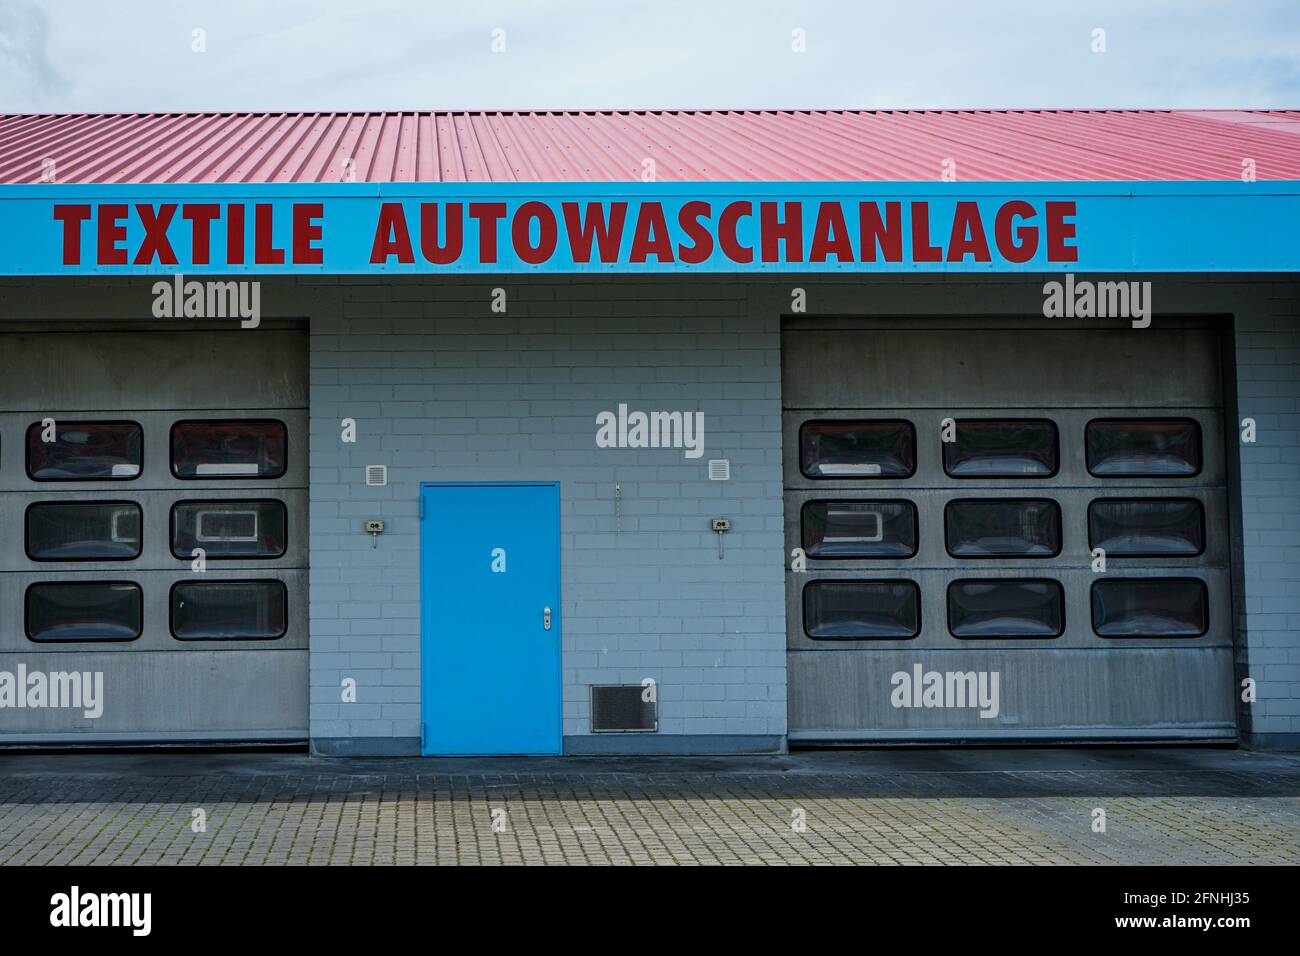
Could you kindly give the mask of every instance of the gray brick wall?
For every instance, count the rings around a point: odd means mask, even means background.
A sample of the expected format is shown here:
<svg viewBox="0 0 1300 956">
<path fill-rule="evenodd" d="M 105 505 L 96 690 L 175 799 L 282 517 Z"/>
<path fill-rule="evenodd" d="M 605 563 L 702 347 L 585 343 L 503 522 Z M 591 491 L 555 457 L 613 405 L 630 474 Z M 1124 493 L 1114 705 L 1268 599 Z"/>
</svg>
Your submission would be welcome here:
<svg viewBox="0 0 1300 956">
<path fill-rule="evenodd" d="M 1294 281 L 1271 286 L 1267 295 L 1256 299 L 1256 307 L 1236 317 L 1235 337 L 1238 419 L 1249 417 L 1257 421 L 1257 442 L 1239 445 L 1242 527 L 1241 561 L 1250 675 L 1257 682 L 1258 701 L 1251 707 L 1252 728 L 1257 744 L 1300 747 L 1300 406 L 1300 294 Z"/>
<path fill-rule="evenodd" d="M 612 282 L 507 281 L 511 312 L 495 317 L 487 307 L 492 283 L 326 278 L 267 281 L 262 302 L 272 318 L 312 318 L 312 731 L 316 737 L 414 738 L 419 733 L 416 482 L 423 480 L 540 477 L 563 482 L 566 607 L 566 734 L 586 733 L 585 680 L 661 676 L 665 735 L 709 734 L 723 748 L 743 749 L 757 735 L 785 732 L 785 686 L 782 596 L 778 318 L 789 307 L 791 279 Z M 1234 586 L 1240 604 L 1238 670 L 1258 681 L 1259 700 L 1243 712 L 1250 743 L 1300 749 L 1300 284 L 1293 276 L 1157 276 L 1157 313 L 1232 316 L 1230 416 L 1258 421 L 1259 441 L 1238 447 L 1241 542 L 1236 546 Z M 799 278 L 814 311 L 846 315 L 1031 315 L 1041 308 L 1041 278 L 906 276 Z M 705 482 L 703 464 L 660 451 L 594 453 L 594 416 L 624 395 L 639 407 L 683 408 L 695 398 L 709 417 L 708 455 L 725 454 L 735 463 L 735 481 Z M 148 280 L 0 280 L 3 318 L 41 328 L 53 322 L 147 321 Z M 735 519 L 724 567 L 704 523 L 716 513 Z M 384 460 L 394 469 L 388 488 L 365 488 L 360 468 Z M 611 532 L 613 480 L 625 486 L 624 533 Z M 339 418 L 357 417 L 362 431 L 357 446 L 339 445 Z M 340 706 L 338 682 L 346 675 L 361 681 L 359 704 Z M 377 515 L 390 529 L 375 551 L 359 523 Z"/>
<path fill-rule="evenodd" d="M 745 287 L 733 284 L 670 284 L 498 283 L 508 292 L 506 315 L 491 312 L 492 282 L 348 284 L 334 306 L 324 297 L 311 323 L 311 726 L 313 738 L 411 738 L 419 735 L 419 481 L 559 480 L 562 511 L 564 733 L 572 737 L 589 733 L 588 684 L 657 680 L 662 735 L 782 736 L 786 710 L 778 319 L 750 317 Z M 705 423 L 705 454 L 689 460 L 677 449 L 601 449 L 595 445 L 596 415 L 623 402 L 633 409 L 702 411 Z M 733 519 L 723 561 L 708 523 L 715 515 Z M 706 462 L 714 456 L 731 459 L 732 481 L 710 482 Z M 360 527 L 367 518 L 383 518 L 388 528 L 375 549 Z M 388 464 L 389 486 L 365 487 L 364 467 Z M 339 683 L 347 676 L 358 680 L 358 703 L 340 704 Z M 340 420 L 351 417 L 359 424 L 356 444 L 340 442 Z M 614 484 L 621 486 L 621 518 L 615 518 Z"/>
<path fill-rule="evenodd" d="M 401 487 L 403 467 L 422 468 L 432 451 L 448 478 L 515 477 L 527 463 L 548 459 L 559 469 L 574 532 L 565 534 L 565 575 L 571 606 L 566 639 L 566 735 L 586 732 L 586 682 L 640 678 L 654 655 L 665 655 L 693 679 L 663 686 L 664 733 L 756 734 L 784 732 L 784 678 L 779 595 L 765 590 L 781 571 L 761 550 L 779 547 L 779 365 L 776 317 L 789 306 L 788 281 L 745 283 L 554 284 L 513 290 L 510 318 L 490 317 L 487 286 L 437 287 L 430 302 L 427 290 L 343 285 L 343 313 L 313 323 L 313 427 L 337 443 L 337 418 L 325 400 L 365 402 L 372 409 L 419 400 L 400 386 L 442 385 L 439 398 L 426 400 L 424 414 L 464 416 L 435 424 L 443 445 L 404 445 L 397 431 L 370 447 L 394 452 L 394 493 L 414 501 Z M 1256 679 L 1259 699 L 1243 711 L 1243 739 L 1261 747 L 1300 747 L 1300 287 L 1293 278 L 1157 277 L 1161 312 L 1232 315 L 1234 335 L 1228 346 L 1230 416 L 1258 421 L 1258 442 L 1238 447 L 1240 540 L 1234 558 L 1240 617 L 1239 675 Z M 709 441 L 709 455 L 725 452 L 738 466 L 731 485 L 703 486 L 680 500 L 660 496 L 657 453 L 613 452 L 599 479 L 564 454 L 574 419 L 557 403 L 583 401 L 580 440 L 589 441 L 595 411 L 613 405 L 618 393 L 596 388 L 626 382 L 634 403 L 676 397 L 689 382 L 701 397 L 765 403 L 760 412 L 719 405 L 710 416 L 732 413 L 731 431 L 751 460 Z M 1034 311 L 1041 305 L 1040 280 L 820 279 L 804 279 L 818 308 L 843 314 L 877 314 L 999 314 Z M 414 733 L 398 714 L 418 714 L 417 609 L 408 608 L 407 638 L 386 638 L 380 653 L 406 654 L 385 678 L 391 702 L 374 707 L 363 726 L 344 722 L 337 703 L 338 656 L 323 673 L 320 652 L 352 653 L 346 636 L 391 629 L 385 621 L 366 621 L 367 609 L 351 608 L 355 622 L 318 620 L 313 629 L 314 695 L 314 731 L 364 736 Z M 765 545 L 744 538 L 758 531 L 738 522 L 728 548 L 748 563 L 740 582 L 701 559 L 699 569 L 717 571 L 716 581 L 696 575 L 691 560 L 710 558 L 711 539 L 688 546 L 686 563 L 671 562 L 658 548 L 677 547 L 685 514 L 706 522 L 713 494 L 736 499 L 732 517 L 743 517 L 751 474 L 739 467 L 743 460 L 770 466 L 755 502 L 764 512 Z M 737 618 L 691 603 L 711 587 L 741 594 L 756 584 L 759 603 L 744 602 L 744 612 L 764 621 L 761 641 L 731 632 Z M 608 545 L 609 487 L 616 478 L 625 485 L 625 526 L 645 543 Z M 379 344 L 384 331 L 439 336 L 438 356 L 417 348 L 387 364 L 382 353 L 406 349 L 402 343 Z M 470 419 L 509 434 L 525 420 L 529 448 L 513 455 Z M 498 356 L 510 348 L 537 350 L 503 379 Z M 345 554 L 358 549 L 360 511 L 346 515 Z M 313 586 L 328 588 L 320 544 L 313 541 Z M 388 377 L 354 381 L 358 367 L 388 367 Z M 333 493 L 316 486 L 312 496 L 321 519 Z M 706 614 L 714 638 L 689 624 L 691 614 Z M 376 587 L 398 587 L 398 568 L 374 580 Z M 553 396 L 536 397 L 526 386 L 557 384 Z M 335 499 L 334 508 L 348 508 L 347 498 L 376 492 L 356 489 Z M 316 461 L 336 483 L 340 461 Z M 568 364 L 554 364 L 555 344 L 569 351 Z M 484 394 L 514 405 L 485 410 Z M 628 587 L 633 574 L 647 575 L 640 587 Z M 356 358 L 322 354 L 357 349 Z M 653 482 L 634 469 L 655 468 Z M 666 467 L 692 469 L 679 459 Z M 413 567 L 413 550 L 400 559 Z"/>
</svg>

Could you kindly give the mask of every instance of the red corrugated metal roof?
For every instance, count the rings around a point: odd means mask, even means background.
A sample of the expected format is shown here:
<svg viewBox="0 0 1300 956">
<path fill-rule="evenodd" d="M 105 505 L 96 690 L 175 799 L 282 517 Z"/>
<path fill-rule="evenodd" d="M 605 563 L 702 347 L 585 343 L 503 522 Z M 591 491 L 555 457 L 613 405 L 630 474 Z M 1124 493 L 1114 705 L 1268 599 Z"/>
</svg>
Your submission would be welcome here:
<svg viewBox="0 0 1300 956">
<path fill-rule="evenodd" d="M 45 160 L 53 160 L 58 183 L 214 183 L 358 181 L 508 182 L 641 180 L 648 159 L 659 181 L 787 181 L 791 180 L 932 181 L 940 178 L 947 160 L 953 160 L 958 180 L 1237 180 L 1248 158 L 1260 180 L 1300 179 L 1300 112 L 1294 111 L 741 111 L 104 114 L 0 114 L 0 184 L 40 183 Z"/>
</svg>

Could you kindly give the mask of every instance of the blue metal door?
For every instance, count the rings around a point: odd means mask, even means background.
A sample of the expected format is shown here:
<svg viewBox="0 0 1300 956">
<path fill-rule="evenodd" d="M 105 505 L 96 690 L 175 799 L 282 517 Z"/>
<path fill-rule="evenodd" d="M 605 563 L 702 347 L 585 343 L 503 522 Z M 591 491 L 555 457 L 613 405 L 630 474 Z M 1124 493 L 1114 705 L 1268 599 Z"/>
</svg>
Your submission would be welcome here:
<svg viewBox="0 0 1300 956">
<path fill-rule="evenodd" d="M 426 484 L 421 485 L 421 645 L 423 754 L 430 755 L 560 754 L 561 748 L 560 594 L 559 589 L 559 488 L 557 484 Z"/>
</svg>

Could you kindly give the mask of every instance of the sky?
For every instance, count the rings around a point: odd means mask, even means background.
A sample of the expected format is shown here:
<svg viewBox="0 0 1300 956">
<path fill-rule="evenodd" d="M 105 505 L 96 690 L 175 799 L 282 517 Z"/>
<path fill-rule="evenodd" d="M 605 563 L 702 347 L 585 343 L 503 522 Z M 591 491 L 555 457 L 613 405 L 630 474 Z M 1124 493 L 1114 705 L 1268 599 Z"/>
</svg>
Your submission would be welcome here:
<svg viewBox="0 0 1300 956">
<path fill-rule="evenodd" d="M 0 0 L 0 112 L 491 109 L 922 108 L 1300 108 L 1300 0 L 1107 0 L 1093 3 L 1058 0 L 812 0 L 806 3 L 759 0 L 458 0 L 218 0 Z"/>
</svg>

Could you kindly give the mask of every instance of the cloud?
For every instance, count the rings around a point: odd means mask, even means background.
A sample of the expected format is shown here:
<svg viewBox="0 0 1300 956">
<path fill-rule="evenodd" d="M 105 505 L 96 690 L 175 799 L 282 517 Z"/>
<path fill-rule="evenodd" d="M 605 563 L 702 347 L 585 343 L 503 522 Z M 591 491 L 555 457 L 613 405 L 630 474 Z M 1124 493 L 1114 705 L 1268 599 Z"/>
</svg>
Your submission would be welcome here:
<svg viewBox="0 0 1300 956">
<path fill-rule="evenodd" d="M 677 108 L 771 108 L 1296 107 L 1300 91 L 1300 6 L 1293 0 L 1256 0 L 1238 5 L 1215 0 L 1096 0 L 1085 7 L 1020 0 L 973 5 L 967 0 L 909 0 L 904 4 L 835 0 L 662 0 L 649 4 L 620 4 L 602 0 L 479 0 L 467 5 L 435 0 L 156 0 L 118 4 L 97 0 L 0 0 L 0 107 L 77 111 Z M 189 35 L 198 26 L 208 33 L 207 53 L 192 54 Z M 1105 29 L 1108 49 L 1100 56 L 1089 49 L 1093 29 Z M 491 32 L 506 30 L 508 53 L 492 53 Z M 806 32 L 806 53 L 791 49 L 795 29 Z"/>
<path fill-rule="evenodd" d="M 51 61 L 47 51 L 50 29 L 48 17 L 42 9 L 28 0 L 0 0 L 0 109 L 33 110 L 51 107 L 70 86 Z"/>
</svg>

